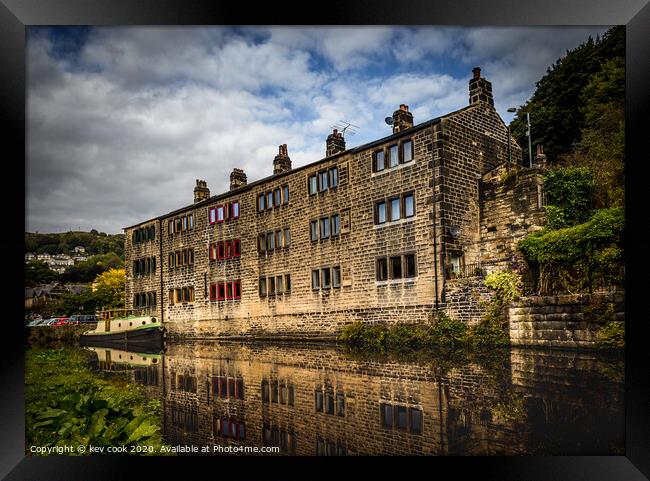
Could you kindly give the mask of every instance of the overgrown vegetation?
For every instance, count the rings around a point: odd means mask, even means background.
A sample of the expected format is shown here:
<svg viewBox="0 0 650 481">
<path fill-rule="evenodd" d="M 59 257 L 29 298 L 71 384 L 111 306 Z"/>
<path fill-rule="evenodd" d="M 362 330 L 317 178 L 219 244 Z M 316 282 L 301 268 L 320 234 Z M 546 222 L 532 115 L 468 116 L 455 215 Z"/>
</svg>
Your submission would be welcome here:
<svg viewBox="0 0 650 481">
<path fill-rule="evenodd" d="M 101 379 L 87 368 L 84 353 L 74 350 L 28 350 L 26 354 L 25 380 L 26 384 L 26 453 L 32 455 L 28 446 L 54 447 L 59 446 L 86 447 L 85 454 L 90 454 L 87 446 L 152 446 L 157 450 L 162 446 L 161 423 L 161 403 L 157 400 L 147 400 L 138 386 L 129 384 L 123 380 L 111 380 Z"/>
<path fill-rule="evenodd" d="M 547 228 L 552 229 L 558 229 L 586 222 L 591 214 L 592 198 L 594 186 L 593 176 L 588 168 L 582 167 L 574 167 L 553 170 L 544 175 L 544 187 L 547 197 L 547 205 L 546 209 L 547 219 Z"/>
<path fill-rule="evenodd" d="M 538 273 L 538 293 L 543 294 L 558 292 L 577 292 L 598 286 L 622 284 L 623 278 L 623 249 L 624 211 L 621 206 L 597 211 L 587 222 L 558 230 L 545 230 L 530 235 L 519 242 L 519 247 L 528 262 Z"/>
<path fill-rule="evenodd" d="M 604 348 L 623 349 L 625 346 L 625 327 L 623 322 L 610 321 L 598 330 L 596 343 L 599 347 Z"/>
</svg>

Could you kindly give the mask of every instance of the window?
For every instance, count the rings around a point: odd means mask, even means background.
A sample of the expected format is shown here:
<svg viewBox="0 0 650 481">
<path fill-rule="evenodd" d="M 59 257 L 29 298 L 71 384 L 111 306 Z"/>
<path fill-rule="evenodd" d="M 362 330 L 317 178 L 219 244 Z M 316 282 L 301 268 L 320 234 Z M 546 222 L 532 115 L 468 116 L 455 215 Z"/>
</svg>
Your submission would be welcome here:
<svg viewBox="0 0 650 481">
<path fill-rule="evenodd" d="M 284 231 L 284 247 L 289 247 L 291 239 L 290 230 L 289 228 L 285 228 Z"/>
<path fill-rule="evenodd" d="M 174 225 L 173 220 L 169 220 L 168 223 L 168 234 L 171 235 L 173 234 L 173 227 Z"/>
<path fill-rule="evenodd" d="M 391 168 L 397 166 L 399 162 L 398 146 L 397 145 L 393 145 L 388 148 L 388 164 L 389 168 Z"/>
<path fill-rule="evenodd" d="M 322 279 L 322 283 L 321 287 L 324 289 L 329 289 L 331 286 L 331 276 L 330 269 L 328 268 L 323 268 L 322 270 L 321 268 Z"/>
<path fill-rule="evenodd" d="M 217 284 L 217 300 L 220 301 L 224 300 L 226 297 L 226 287 L 224 282 L 221 282 Z"/>
<path fill-rule="evenodd" d="M 322 171 L 324 172 L 319 172 L 318 176 L 319 178 L 319 191 L 322 192 L 328 189 L 328 175 L 327 171 Z"/>
<path fill-rule="evenodd" d="M 260 278 L 259 281 L 259 293 L 260 297 L 263 297 L 267 295 L 266 284 L 266 278 Z"/>
<path fill-rule="evenodd" d="M 404 209 L 404 217 L 408 218 L 414 216 L 415 212 L 414 199 L 414 194 L 408 194 L 403 197 Z"/>
<path fill-rule="evenodd" d="M 289 293 L 291 290 L 291 283 L 290 274 L 286 274 L 285 277 L 285 293 Z"/>
<path fill-rule="evenodd" d="M 264 379 L 263 379 L 261 383 L 261 387 L 262 401 L 264 403 L 268 403 L 269 401 L 269 385 L 268 380 Z"/>
<path fill-rule="evenodd" d="M 313 241 L 317 241 L 318 239 L 318 221 L 311 221 L 310 224 L 310 240 Z"/>
<path fill-rule="evenodd" d="M 182 223 L 181 230 L 184 231 L 188 229 L 188 220 L 186 216 L 185 216 L 180 219 L 182 219 Z"/>
<path fill-rule="evenodd" d="M 316 392 L 315 390 L 315 410 L 318 412 L 323 412 L 324 403 L 323 402 L 323 395 L 322 391 L 317 390 Z"/>
<path fill-rule="evenodd" d="M 210 284 L 209 292 L 210 300 L 211 301 L 216 301 L 217 299 L 217 285 L 213 283 L 214 284 Z"/>
<path fill-rule="evenodd" d="M 309 195 L 315 195 L 317 192 L 317 175 L 313 175 L 308 177 L 308 189 Z"/>
<path fill-rule="evenodd" d="M 233 256 L 236 257 L 240 257 L 241 255 L 241 243 L 239 239 L 235 239 L 233 242 Z"/>
<path fill-rule="evenodd" d="M 336 407 L 337 415 L 340 416 L 345 416 L 345 398 L 343 394 L 344 393 L 337 393 L 336 398 Z"/>
<path fill-rule="evenodd" d="M 233 201 L 231 205 L 231 209 L 232 219 L 238 219 L 240 215 L 239 208 L 239 201 Z"/>
<path fill-rule="evenodd" d="M 416 276 L 416 271 L 415 254 L 409 254 L 404 256 L 404 267 L 405 273 L 404 277 L 409 278 Z"/>
<path fill-rule="evenodd" d="M 338 214 L 331 216 L 331 232 L 332 236 L 338 236 L 340 233 L 340 218 Z"/>
<path fill-rule="evenodd" d="M 258 250 L 260 253 L 264 253 L 266 250 L 266 235 L 264 234 L 260 234 L 258 237 Z"/>
<path fill-rule="evenodd" d="M 332 285 L 335 289 L 336 288 L 340 287 L 341 283 L 340 274 L 340 268 L 341 267 L 337 266 L 332 268 Z"/>
<path fill-rule="evenodd" d="M 237 280 L 233 282 L 233 298 L 236 299 L 240 299 L 241 297 L 241 280 Z"/>
<path fill-rule="evenodd" d="M 189 217 L 189 228 L 192 229 L 193 229 L 194 225 L 193 214 L 190 214 Z"/>
<path fill-rule="evenodd" d="M 393 406 L 386 404 L 382 404 L 380 405 L 382 425 L 384 427 L 393 428 Z"/>
<path fill-rule="evenodd" d="M 234 295 L 234 291 L 233 287 L 234 287 L 232 282 L 227 282 L 226 285 L 226 289 L 225 298 L 228 299 L 233 299 Z"/>
<path fill-rule="evenodd" d="M 376 204 L 376 222 L 377 224 L 381 224 L 385 223 L 387 219 L 386 214 L 386 203 L 385 201 L 381 201 Z"/>
<path fill-rule="evenodd" d="M 223 241 L 219 241 L 217 244 L 217 259 L 219 260 L 223 260 L 225 257 L 225 246 Z"/>
<path fill-rule="evenodd" d="M 225 241 L 225 259 L 231 259 L 233 256 L 233 245 L 232 241 Z"/>
<path fill-rule="evenodd" d="M 422 431 L 422 410 L 414 408 L 409 408 L 410 420 L 410 432 L 420 434 Z"/>
<path fill-rule="evenodd" d="M 408 425 L 407 422 L 407 406 L 396 406 L 396 425 L 397 429 L 403 430 L 407 430 Z"/>
<path fill-rule="evenodd" d="M 323 239 L 328 238 L 330 234 L 330 223 L 329 218 L 322 218 L 324 219 L 320 219 L 320 238 Z"/>
<path fill-rule="evenodd" d="M 271 296 L 276 294 L 275 283 L 275 279 L 274 277 L 270 277 L 269 279 L 268 277 L 268 295 Z"/>
<path fill-rule="evenodd" d="M 279 249 L 283 247 L 283 232 L 282 230 L 278 230 L 274 232 L 275 240 L 275 245 L 277 249 Z"/>
<path fill-rule="evenodd" d="M 400 199 L 401 198 L 397 197 L 395 198 L 389 199 L 390 213 L 390 221 L 395 221 L 400 219 Z"/>
<path fill-rule="evenodd" d="M 216 214 L 217 218 L 216 219 L 217 223 L 220 223 L 224 221 L 225 219 L 225 209 L 223 205 L 219 205 L 221 206 L 217 206 L 216 210 Z"/>
<path fill-rule="evenodd" d="M 312 290 L 316 290 L 320 289 L 320 277 L 319 270 L 312 270 Z"/>
<path fill-rule="evenodd" d="M 216 221 L 216 208 L 210 208 L 209 211 L 209 222 L 210 224 L 214 224 Z"/>
<path fill-rule="evenodd" d="M 406 140 L 408 141 L 404 141 L 401 145 L 402 153 L 402 162 L 405 163 L 409 162 L 409 161 L 413 160 L 413 144 L 412 140 Z"/>
<path fill-rule="evenodd" d="M 266 199 L 267 206 L 265 207 L 268 209 L 272 209 L 273 207 L 273 196 L 272 192 L 268 192 L 266 195 L 267 198 Z"/>
<path fill-rule="evenodd" d="M 258 197 L 258 211 L 264 211 L 265 209 L 265 195 L 264 193 L 260 193 Z"/>
<path fill-rule="evenodd" d="M 334 400 L 334 393 L 330 391 L 329 391 L 325 393 L 325 413 L 333 415 L 335 411 L 334 405 L 335 407 Z"/>
<path fill-rule="evenodd" d="M 287 204 L 289 201 L 289 189 L 288 185 L 286 185 L 282 187 L 282 202 L 283 204 Z"/>
<path fill-rule="evenodd" d="M 274 190 L 274 205 L 277 207 L 281 205 L 281 192 L 279 188 L 278 188 Z"/>
<path fill-rule="evenodd" d="M 401 256 L 397 256 L 395 257 L 391 257 L 390 260 L 391 278 L 393 279 L 397 279 L 402 278 L 402 269 Z"/>
<path fill-rule="evenodd" d="M 377 270 L 376 277 L 378 281 L 384 281 L 388 279 L 387 259 L 385 258 L 380 258 L 378 259 L 377 260 Z"/>
<path fill-rule="evenodd" d="M 275 249 L 275 237 L 273 232 L 270 232 L 266 234 L 266 251 Z"/>
<path fill-rule="evenodd" d="M 337 167 L 333 167 L 328 170 L 329 178 L 329 184 L 330 188 L 334 188 L 338 186 L 338 171 Z"/>
<path fill-rule="evenodd" d="M 378 172 L 384 170 L 385 166 L 384 151 L 382 150 L 378 150 L 380 151 L 375 151 L 373 154 L 373 171 Z"/>
</svg>

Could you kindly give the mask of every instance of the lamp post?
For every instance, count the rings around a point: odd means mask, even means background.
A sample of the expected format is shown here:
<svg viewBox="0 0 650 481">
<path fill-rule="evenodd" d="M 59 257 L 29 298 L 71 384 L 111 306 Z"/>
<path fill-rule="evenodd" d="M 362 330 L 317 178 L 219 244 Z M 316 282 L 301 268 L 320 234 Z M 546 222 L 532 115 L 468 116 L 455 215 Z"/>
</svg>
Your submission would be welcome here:
<svg viewBox="0 0 650 481">
<path fill-rule="evenodd" d="M 507 127 L 508 137 L 508 159 L 509 169 L 512 163 L 511 156 L 511 135 L 510 126 L 509 123 Z M 516 108 L 509 108 L 508 107 L 507 112 L 511 113 L 515 113 L 516 112 Z"/>
<path fill-rule="evenodd" d="M 529 156 L 529 167 L 532 167 L 532 145 L 531 132 L 530 115 L 527 111 L 526 115 L 527 125 L 527 130 L 526 134 L 528 138 Z M 518 110 L 515 108 L 508 108 L 506 112 L 513 113 Z M 510 130 L 508 125 L 508 129 L 509 141 L 510 141 Z M 509 153 L 510 151 L 510 143 L 509 144 Z M 509 154 L 509 161 L 510 159 L 510 152 Z"/>
</svg>

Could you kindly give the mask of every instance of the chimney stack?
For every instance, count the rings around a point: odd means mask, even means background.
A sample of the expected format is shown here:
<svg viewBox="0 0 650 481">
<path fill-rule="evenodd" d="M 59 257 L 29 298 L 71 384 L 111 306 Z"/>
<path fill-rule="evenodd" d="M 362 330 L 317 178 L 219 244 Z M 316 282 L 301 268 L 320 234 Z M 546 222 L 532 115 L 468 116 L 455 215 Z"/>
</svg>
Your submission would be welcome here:
<svg viewBox="0 0 650 481">
<path fill-rule="evenodd" d="M 333 134 L 328 135 L 326 143 L 326 157 L 345 151 L 345 140 L 342 133 L 338 132 L 338 129 L 333 129 Z"/>
<path fill-rule="evenodd" d="M 535 157 L 535 166 L 542 169 L 546 168 L 547 157 L 546 156 L 543 151 L 543 146 L 539 143 L 537 146 L 537 151 Z"/>
<path fill-rule="evenodd" d="M 209 198 L 211 193 L 207 187 L 206 181 L 202 180 L 196 179 L 196 185 L 194 189 L 194 203 L 200 202 Z"/>
<path fill-rule="evenodd" d="M 230 190 L 236 189 L 247 184 L 247 177 L 244 171 L 238 168 L 234 168 L 230 175 Z"/>
<path fill-rule="evenodd" d="M 478 66 L 472 70 L 473 74 L 473 78 L 469 82 L 469 95 L 470 105 L 471 105 L 480 101 L 485 102 L 492 106 L 494 106 L 492 91 L 492 83 L 481 77 L 481 70 Z"/>
<path fill-rule="evenodd" d="M 274 175 L 290 171 L 291 169 L 291 160 L 288 155 L 287 144 L 283 144 L 279 146 L 279 152 L 274 159 L 273 165 L 274 167 L 273 173 Z"/>
<path fill-rule="evenodd" d="M 401 104 L 398 110 L 393 113 L 393 133 L 400 132 L 409 128 L 413 127 L 414 124 L 413 119 L 413 115 L 409 111 L 408 105 Z"/>
</svg>

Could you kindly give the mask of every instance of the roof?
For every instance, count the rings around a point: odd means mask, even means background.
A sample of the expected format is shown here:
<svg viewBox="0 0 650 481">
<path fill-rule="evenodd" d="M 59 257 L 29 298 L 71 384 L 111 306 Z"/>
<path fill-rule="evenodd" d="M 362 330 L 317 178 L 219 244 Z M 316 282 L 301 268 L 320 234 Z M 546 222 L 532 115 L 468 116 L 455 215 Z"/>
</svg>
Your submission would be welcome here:
<svg viewBox="0 0 650 481">
<path fill-rule="evenodd" d="M 142 221 L 136 224 L 122 228 L 125 230 L 140 226 L 146 223 L 165 219 L 188 211 L 192 209 L 210 204 L 213 202 L 245 192 L 255 187 L 272 179 L 280 179 L 286 176 L 312 167 L 324 162 L 332 160 L 342 156 L 357 153 L 402 136 L 407 132 L 413 133 L 438 123 L 443 119 L 477 106 L 480 104 L 475 103 L 441 116 L 416 125 L 410 128 L 370 142 L 321 159 L 317 161 L 277 174 L 271 175 L 227 192 L 212 196 L 207 199 L 191 204 L 162 215 Z"/>
</svg>

